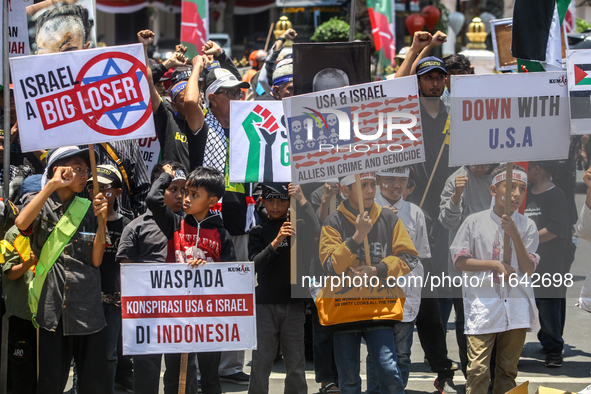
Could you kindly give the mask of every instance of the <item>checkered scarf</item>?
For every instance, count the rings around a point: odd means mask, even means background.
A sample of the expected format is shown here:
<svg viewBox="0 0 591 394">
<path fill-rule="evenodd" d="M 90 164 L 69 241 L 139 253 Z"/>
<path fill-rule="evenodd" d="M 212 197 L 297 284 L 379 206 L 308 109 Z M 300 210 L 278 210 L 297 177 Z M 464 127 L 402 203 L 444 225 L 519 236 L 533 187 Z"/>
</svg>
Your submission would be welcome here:
<svg viewBox="0 0 591 394">
<path fill-rule="evenodd" d="M 221 124 L 213 114 L 209 111 L 205 117 L 205 121 L 209 127 L 204 154 L 203 166 L 214 168 L 224 174 L 227 154 L 227 139 Z"/>
</svg>

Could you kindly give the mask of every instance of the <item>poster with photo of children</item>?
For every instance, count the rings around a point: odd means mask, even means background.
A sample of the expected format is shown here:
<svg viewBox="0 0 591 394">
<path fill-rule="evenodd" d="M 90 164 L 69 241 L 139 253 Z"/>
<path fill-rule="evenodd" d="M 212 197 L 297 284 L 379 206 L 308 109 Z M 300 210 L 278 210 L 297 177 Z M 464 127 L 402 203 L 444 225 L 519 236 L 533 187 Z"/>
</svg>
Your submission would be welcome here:
<svg viewBox="0 0 591 394">
<path fill-rule="evenodd" d="M 370 58 L 371 48 L 369 42 L 347 42 L 345 43 L 306 43 L 293 45 L 294 85 L 294 94 L 297 95 L 344 87 L 345 86 L 354 85 L 371 82 Z"/>
<path fill-rule="evenodd" d="M 41 54 L 93 48 L 97 47 L 95 20 L 96 20 L 95 2 L 91 0 L 80 0 L 57 2 L 47 0 L 31 5 L 26 8 L 29 31 L 30 54 Z"/>
</svg>

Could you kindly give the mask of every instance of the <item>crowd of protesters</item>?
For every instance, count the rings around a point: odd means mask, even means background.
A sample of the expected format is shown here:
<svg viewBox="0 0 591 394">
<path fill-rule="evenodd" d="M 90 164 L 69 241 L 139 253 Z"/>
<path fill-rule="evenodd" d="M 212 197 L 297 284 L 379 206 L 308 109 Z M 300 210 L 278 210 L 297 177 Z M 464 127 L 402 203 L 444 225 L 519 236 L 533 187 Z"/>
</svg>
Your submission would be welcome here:
<svg viewBox="0 0 591 394">
<path fill-rule="evenodd" d="M 425 163 L 360 174 L 358 183 L 353 175 L 314 185 L 229 183 L 228 179 L 231 100 L 280 100 L 293 95 L 293 68 L 291 47 L 283 45 L 298 34 L 289 28 L 267 52 L 255 51 L 250 59 L 252 67 L 243 78 L 232 61 L 215 42 L 206 42 L 200 55 L 188 60 L 181 44 L 164 63 L 149 62 L 148 49 L 155 37 L 149 29 L 138 32 L 138 41 L 144 45 L 154 122 L 162 159 L 148 175 L 136 140 L 98 144 L 92 152 L 85 146 L 71 146 L 25 154 L 21 153 L 13 106 L 0 103 L 11 115 L 11 168 L 0 180 L 10 183 L 10 194 L 2 200 L 2 277 L 3 307 L 9 319 L 8 354 L 12 393 L 63 393 L 73 364 L 75 373 L 73 393 L 114 393 L 115 381 L 138 394 L 158 394 L 163 357 L 165 362 L 164 393 L 178 393 L 181 358 L 178 354 L 132 356 L 132 362 L 121 354 L 121 309 L 120 264 L 177 262 L 196 267 L 210 262 L 253 261 L 257 275 L 256 306 L 258 348 L 253 351 L 250 376 L 244 373 L 244 351 L 190 353 L 187 371 L 187 392 L 221 393 L 221 381 L 247 385 L 250 394 L 268 393 L 272 364 L 282 356 L 286 367 L 285 393 L 307 393 L 305 359 L 312 359 L 320 393 L 361 393 L 360 348 L 362 338 L 367 346 L 367 393 L 403 393 L 411 371 L 411 350 L 415 327 L 428 364 L 437 377 L 433 385 L 442 394 L 456 393 L 455 372 L 465 375 L 467 394 L 504 393 L 514 387 L 526 332 L 540 323 L 538 338 L 546 356 L 545 367 L 561 367 L 563 360 L 566 286 L 538 292 L 527 286 L 499 286 L 515 273 L 518 278 L 538 272 L 567 276 L 574 257 L 572 238 L 577 218 L 574 202 L 573 157 L 562 161 L 541 161 L 513 167 L 511 185 L 507 181 L 507 165 L 496 163 L 449 168 L 445 128 L 449 110 L 449 76 L 473 73 L 469 60 L 456 54 L 442 60 L 429 55 L 432 49 L 446 41 L 443 33 L 416 32 L 394 77 L 416 76 L 420 96 Z M 395 297 L 378 297 L 384 308 L 352 308 L 335 312 L 335 303 L 325 290 L 313 292 L 313 300 L 292 297 L 290 283 L 290 244 L 296 228 L 301 228 L 298 252 L 315 274 L 389 278 L 444 274 L 490 279 L 490 286 L 441 289 L 439 293 L 425 287 L 403 286 Z M 459 352 L 459 363 L 449 359 L 445 330 L 453 307 L 455 311 L 455 331 Z M 591 215 L 589 194 L 577 227 L 584 238 Z M 290 200 L 297 204 L 297 224 L 289 222 Z M 510 237 L 510 255 L 503 259 L 504 234 Z M 95 173 L 89 173 L 93 154 L 99 164 Z M 106 229 L 98 226 L 97 216 L 106 221 Z M 65 21 L 75 20 L 77 13 L 69 13 Z M 76 49 L 87 48 L 83 38 Z M 584 178 L 591 190 L 590 172 Z M 39 45 L 47 53 L 52 45 Z M 504 198 L 510 187 L 511 201 Z M 364 238 L 372 247 L 365 251 Z M 307 337 L 306 319 L 311 322 Z M 525 211 L 518 212 L 525 199 Z"/>
</svg>

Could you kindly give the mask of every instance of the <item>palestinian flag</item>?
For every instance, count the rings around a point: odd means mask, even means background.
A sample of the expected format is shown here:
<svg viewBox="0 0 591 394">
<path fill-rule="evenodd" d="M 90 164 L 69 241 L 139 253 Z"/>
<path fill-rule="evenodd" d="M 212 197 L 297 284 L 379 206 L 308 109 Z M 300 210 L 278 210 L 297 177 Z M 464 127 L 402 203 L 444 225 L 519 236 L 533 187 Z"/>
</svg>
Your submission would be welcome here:
<svg viewBox="0 0 591 394">
<path fill-rule="evenodd" d="M 208 0 L 183 0 L 182 3 L 181 28 L 181 43 L 188 48 L 186 54 L 190 59 L 199 54 L 200 54 L 202 46 L 207 42 L 209 29 L 208 18 Z"/>
<path fill-rule="evenodd" d="M 390 65 L 394 65 L 394 58 L 396 54 L 395 49 L 395 40 L 394 11 L 393 0 L 367 0 L 368 11 L 370 19 L 375 47 L 381 58 L 385 59 L 385 66 Z"/>
<path fill-rule="evenodd" d="M 529 71 L 562 70 L 562 55 L 561 28 L 571 0 L 515 0 L 513 15 L 512 44 L 512 55 L 518 59 L 520 65 L 524 64 Z"/>
<path fill-rule="evenodd" d="M 591 64 L 574 64 L 575 85 L 591 85 Z"/>
</svg>

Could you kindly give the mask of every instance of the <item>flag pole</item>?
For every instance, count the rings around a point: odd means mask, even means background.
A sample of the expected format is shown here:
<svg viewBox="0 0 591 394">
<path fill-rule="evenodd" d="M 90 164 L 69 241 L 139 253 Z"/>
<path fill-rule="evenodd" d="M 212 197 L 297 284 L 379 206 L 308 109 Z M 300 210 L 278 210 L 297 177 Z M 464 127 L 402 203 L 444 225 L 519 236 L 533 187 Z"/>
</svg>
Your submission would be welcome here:
<svg viewBox="0 0 591 394">
<path fill-rule="evenodd" d="M 361 183 L 360 174 L 355 174 L 355 178 L 357 191 L 358 203 L 358 209 L 359 215 L 363 215 L 365 210 L 363 202 L 363 198 L 362 187 Z M 369 249 L 368 236 L 366 235 L 363 240 L 365 252 L 365 265 L 371 266 L 372 264 L 370 258 L 370 253 Z"/>
<path fill-rule="evenodd" d="M 290 284 L 293 285 L 297 284 L 297 232 L 296 235 L 290 237 Z M 297 202 L 293 194 L 290 198 L 290 204 L 289 217 L 288 219 L 290 222 L 294 231 L 297 231 Z"/>
<path fill-rule="evenodd" d="M 185 394 L 186 392 L 186 387 L 188 360 L 188 353 L 183 353 L 181 354 L 180 363 L 179 382 L 178 389 L 178 394 Z"/>
<path fill-rule="evenodd" d="M 266 53 L 267 51 L 270 40 L 271 35 L 273 31 L 274 23 L 275 22 L 271 23 L 268 34 L 265 45 L 264 50 Z"/>
<path fill-rule="evenodd" d="M 5 203 L 8 205 L 10 173 L 10 147 L 11 143 L 10 132 L 10 97 L 9 86 L 10 82 L 9 67 L 9 41 L 8 26 L 9 22 L 8 7 L 8 0 L 4 0 L 2 5 L 3 9 L 3 19 L 2 23 L 3 35 L 3 60 L 3 82 L 4 114 L 4 136 L 3 181 L 3 188 Z M 0 341 L 0 394 L 6 394 L 7 390 L 7 373 L 8 351 L 8 318 L 5 314 L 2 318 L 2 335 Z"/>
<path fill-rule="evenodd" d="M 355 28 L 355 24 L 356 4 L 356 0 L 351 0 L 350 11 L 350 18 L 349 41 L 352 42 L 354 41 Z"/>
<path fill-rule="evenodd" d="M 505 201 L 505 214 L 511 217 L 511 206 L 512 184 L 512 179 L 513 163 L 508 161 L 507 166 L 507 176 L 505 186 L 506 184 Z M 511 238 L 505 231 L 504 235 L 503 250 L 503 260 L 506 264 L 511 265 Z"/>
<path fill-rule="evenodd" d="M 97 174 L 96 163 L 96 158 L 94 152 L 94 144 L 88 144 L 90 162 L 91 166 L 91 170 L 93 177 L 93 185 L 94 195 L 100 193 Z M 104 218 L 102 216 L 98 216 L 98 227 L 97 234 L 101 243 L 105 245 L 105 226 L 106 226 Z"/>
</svg>

